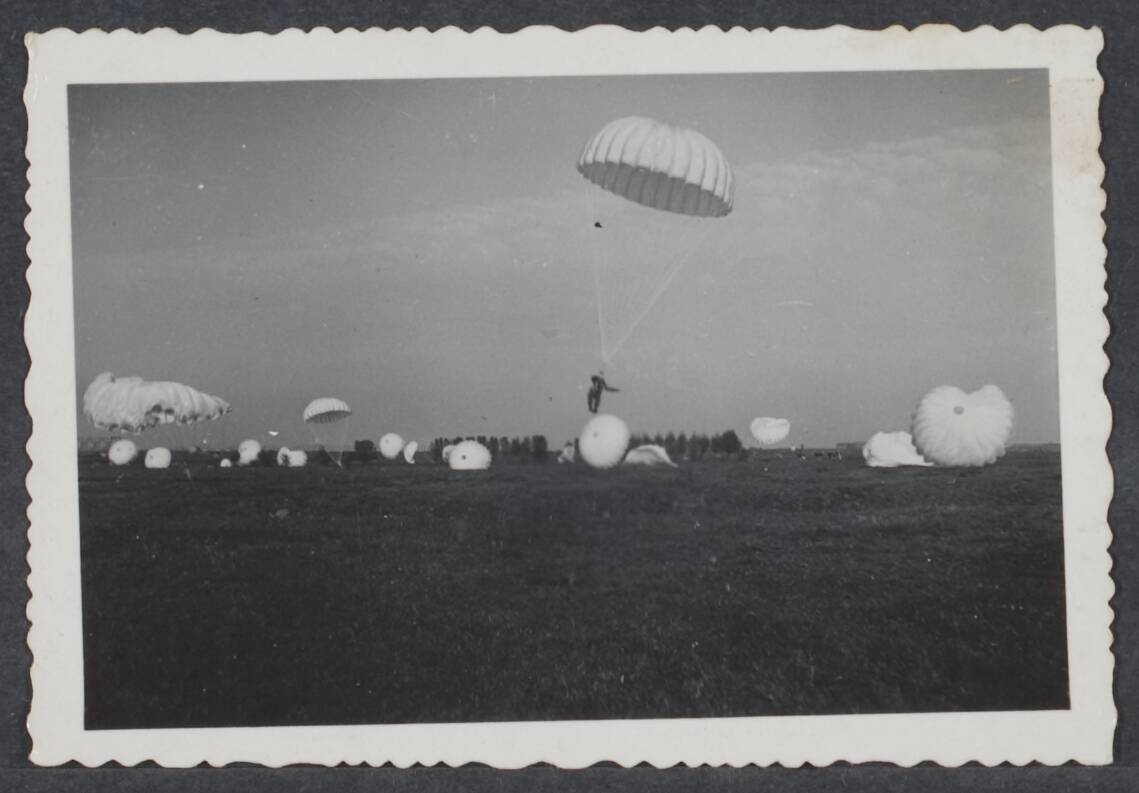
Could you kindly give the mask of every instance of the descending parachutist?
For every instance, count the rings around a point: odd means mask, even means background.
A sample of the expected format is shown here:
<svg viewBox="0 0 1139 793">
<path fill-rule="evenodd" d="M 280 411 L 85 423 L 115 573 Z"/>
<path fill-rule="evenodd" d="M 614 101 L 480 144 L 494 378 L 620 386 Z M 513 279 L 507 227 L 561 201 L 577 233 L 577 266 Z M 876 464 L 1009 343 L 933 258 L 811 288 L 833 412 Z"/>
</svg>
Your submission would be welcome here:
<svg viewBox="0 0 1139 793">
<path fill-rule="evenodd" d="M 591 413 L 597 413 L 600 405 L 601 396 L 603 391 L 618 392 L 621 390 L 608 385 L 603 376 L 603 372 L 591 376 L 591 385 L 587 395 L 587 404 L 588 408 Z"/>
</svg>

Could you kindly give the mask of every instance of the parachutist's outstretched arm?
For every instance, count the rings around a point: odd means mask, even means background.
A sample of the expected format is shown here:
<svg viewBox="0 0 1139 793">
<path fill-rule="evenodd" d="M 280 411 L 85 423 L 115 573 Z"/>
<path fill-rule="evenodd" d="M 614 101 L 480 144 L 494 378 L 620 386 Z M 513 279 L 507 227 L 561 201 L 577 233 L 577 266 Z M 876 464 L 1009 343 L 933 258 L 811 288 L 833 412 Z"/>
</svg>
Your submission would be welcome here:
<svg viewBox="0 0 1139 793">
<path fill-rule="evenodd" d="M 621 390 L 620 389 L 612 387 L 606 383 L 602 385 L 606 391 L 614 392 L 618 392 Z"/>
</svg>

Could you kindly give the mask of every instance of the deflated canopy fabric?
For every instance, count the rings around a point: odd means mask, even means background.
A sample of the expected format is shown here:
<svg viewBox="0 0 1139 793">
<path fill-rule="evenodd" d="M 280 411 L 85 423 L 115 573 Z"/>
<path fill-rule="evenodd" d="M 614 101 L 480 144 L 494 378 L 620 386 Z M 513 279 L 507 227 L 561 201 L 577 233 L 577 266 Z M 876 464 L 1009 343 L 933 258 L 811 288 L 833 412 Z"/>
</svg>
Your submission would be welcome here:
<svg viewBox="0 0 1139 793">
<path fill-rule="evenodd" d="M 253 439 L 248 439 L 241 442 L 238 447 L 239 461 L 239 465 L 245 466 L 257 462 L 262 450 L 261 444 L 257 441 Z"/>
<path fill-rule="evenodd" d="M 410 464 L 415 464 L 415 455 L 418 450 L 418 443 L 415 441 L 411 441 L 404 446 L 402 454 L 405 461 Z"/>
<path fill-rule="evenodd" d="M 671 460 L 666 450 L 659 445 L 648 444 L 636 447 L 627 453 L 623 462 L 624 465 L 634 465 L 657 466 L 662 465 L 672 467 L 677 467 L 675 463 Z"/>
<path fill-rule="evenodd" d="M 303 411 L 303 419 L 306 423 L 315 424 L 324 424 L 337 422 L 345 419 L 352 414 L 352 410 L 348 404 L 341 399 L 330 397 L 323 397 L 312 400 Z"/>
<path fill-rule="evenodd" d="M 904 466 L 931 466 L 932 464 L 921 456 L 915 448 L 911 434 L 904 431 L 875 433 L 864 445 L 862 451 L 864 459 L 869 467 L 884 468 L 892 468 Z"/>
<path fill-rule="evenodd" d="M 992 463 L 1004 453 L 1013 425 L 1013 407 L 999 387 L 988 385 L 970 394 L 954 386 L 940 386 L 927 393 L 918 404 L 913 417 L 912 434 L 916 448 L 925 458 L 938 465 L 947 466 L 979 466 Z"/>
<path fill-rule="evenodd" d="M 95 426 L 101 429 L 138 433 L 149 428 L 167 424 L 187 424 L 219 418 L 230 411 L 230 406 L 224 399 L 204 393 L 185 384 L 169 381 L 148 381 L 138 377 L 115 377 L 111 372 L 104 372 L 95 377 L 84 392 L 83 411 Z"/>
<path fill-rule="evenodd" d="M 757 442 L 764 446 L 770 446 L 781 442 L 787 437 L 790 431 L 790 422 L 785 419 L 766 417 L 761 417 L 753 420 L 750 426 L 750 431 Z"/>
<path fill-rule="evenodd" d="M 699 217 L 717 217 L 729 214 L 733 205 L 734 183 L 732 169 L 720 149 L 701 133 L 648 118 L 632 116 L 609 122 L 586 143 L 578 162 L 578 171 L 592 183 L 619 196 L 648 207 Z"/>
</svg>

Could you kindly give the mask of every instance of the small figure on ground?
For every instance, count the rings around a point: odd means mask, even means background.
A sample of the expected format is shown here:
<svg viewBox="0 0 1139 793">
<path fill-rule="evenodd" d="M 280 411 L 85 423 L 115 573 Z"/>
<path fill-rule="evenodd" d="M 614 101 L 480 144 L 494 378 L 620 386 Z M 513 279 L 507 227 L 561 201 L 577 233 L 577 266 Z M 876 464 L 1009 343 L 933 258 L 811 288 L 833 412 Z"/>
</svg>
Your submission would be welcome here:
<svg viewBox="0 0 1139 793">
<path fill-rule="evenodd" d="M 591 376 L 591 385 L 588 392 L 587 399 L 588 408 L 590 412 L 596 414 L 599 410 L 602 391 L 619 392 L 620 389 L 609 386 L 604 379 L 603 372 Z"/>
</svg>

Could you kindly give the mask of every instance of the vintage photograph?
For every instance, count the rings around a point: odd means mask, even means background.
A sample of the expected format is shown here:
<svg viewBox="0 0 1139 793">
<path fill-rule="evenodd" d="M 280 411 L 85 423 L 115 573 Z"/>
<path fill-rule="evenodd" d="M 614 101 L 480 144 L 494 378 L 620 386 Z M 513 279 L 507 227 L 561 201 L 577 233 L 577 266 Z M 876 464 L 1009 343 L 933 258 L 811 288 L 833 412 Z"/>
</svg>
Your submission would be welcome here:
<svg viewBox="0 0 1139 793">
<path fill-rule="evenodd" d="M 646 723 L 902 714 L 1065 714 L 1074 710 L 1070 591 L 1072 481 L 1062 386 L 1064 321 L 1059 299 L 1055 78 L 1048 67 L 789 69 L 297 79 L 80 80 L 64 85 L 70 317 L 66 376 L 75 510 L 82 734 L 113 736 L 122 731 L 425 725 Z"/>
</svg>

